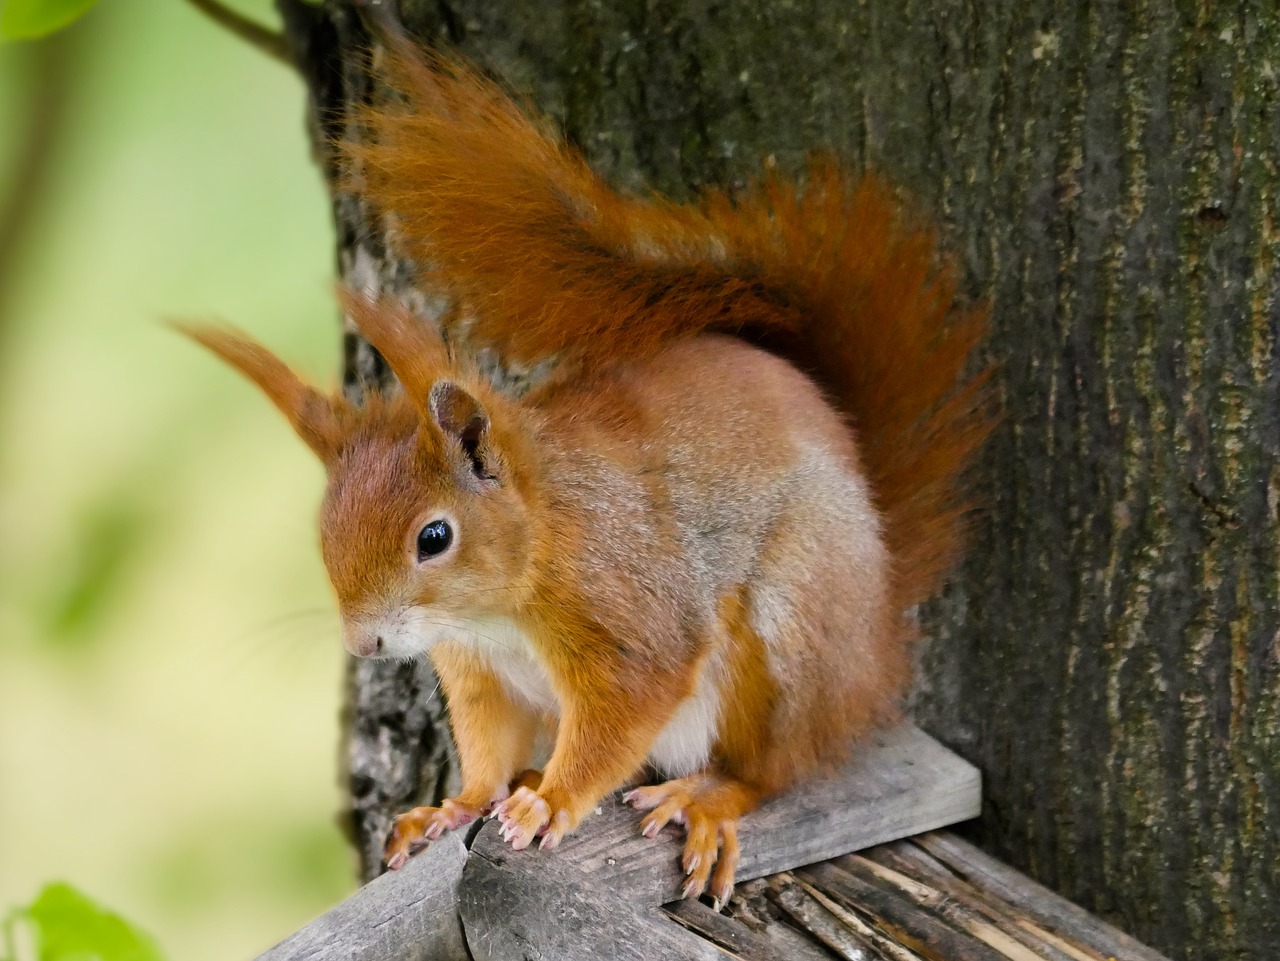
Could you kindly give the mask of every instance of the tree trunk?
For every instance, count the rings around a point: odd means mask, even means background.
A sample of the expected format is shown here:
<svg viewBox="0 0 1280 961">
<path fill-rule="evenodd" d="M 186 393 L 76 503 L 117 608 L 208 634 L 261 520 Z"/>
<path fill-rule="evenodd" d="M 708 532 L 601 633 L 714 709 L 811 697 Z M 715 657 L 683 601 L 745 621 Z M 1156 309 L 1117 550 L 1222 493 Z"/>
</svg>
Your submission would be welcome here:
<svg viewBox="0 0 1280 961">
<path fill-rule="evenodd" d="M 1176 958 L 1280 957 L 1280 448 L 1280 293 L 1276 189 L 1280 150 L 1280 12 L 1272 4 L 912 0 L 739 0 L 731 5 L 668 0 L 403 2 L 403 21 L 423 40 L 456 44 L 556 116 L 596 168 L 621 185 L 687 197 L 702 184 L 740 184 L 767 162 L 798 171 L 807 150 L 823 146 L 889 175 L 934 212 L 963 266 L 970 292 L 994 303 L 990 356 L 1001 366 L 995 390 L 1005 418 L 975 474 L 982 502 L 970 556 L 953 587 L 925 613 L 932 634 L 915 711 L 927 726 L 986 772 L 986 813 L 974 831 L 985 846 Z M 354 836 L 373 875 L 382 831 L 396 809 L 440 795 L 453 774 L 432 680 L 399 666 L 363 663 L 352 669 L 349 753 Z M 345 104 L 365 96 L 366 34 L 350 0 L 329 0 L 320 8 L 278 0 L 311 85 L 317 135 L 344 134 Z M 414 283 L 356 197 L 337 195 L 341 274 L 400 291 Z M 366 348 L 348 337 L 346 384 L 356 392 L 385 377 Z"/>
</svg>

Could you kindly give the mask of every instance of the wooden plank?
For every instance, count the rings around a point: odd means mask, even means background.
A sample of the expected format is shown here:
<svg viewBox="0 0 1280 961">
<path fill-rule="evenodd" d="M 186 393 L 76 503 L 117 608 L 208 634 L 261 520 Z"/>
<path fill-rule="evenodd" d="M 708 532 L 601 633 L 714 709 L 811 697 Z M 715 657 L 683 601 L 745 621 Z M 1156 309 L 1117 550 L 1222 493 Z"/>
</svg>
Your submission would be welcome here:
<svg viewBox="0 0 1280 961">
<path fill-rule="evenodd" d="M 793 881 L 788 875 L 781 875 L 771 887 L 775 903 L 800 926 L 822 942 L 838 957 L 846 961 L 920 961 L 908 951 L 895 956 L 892 947 L 887 945 L 863 924 L 849 915 L 814 889 Z"/>
<path fill-rule="evenodd" d="M 835 860 L 836 865 L 865 880 L 879 882 L 911 904 L 916 905 L 923 915 L 935 917 L 989 946 L 1011 961 L 1073 961 L 1039 944 L 1018 937 L 966 902 L 943 894 L 934 888 L 882 863 L 860 855 L 848 855 Z"/>
<path fill-rule="evenodd" d="M 478 958 L 523 957 L 531 951 L 562 958 L 720 958 L 712 946 L 676 926 L 657 906 L 677 899 L 684 879 L 678 865 L 683 836 L 673 827 L 652 841 L 638 834 L 639 815 L 614 796 L 556 851 L 513 851 L 499 839 L 497 822 L 485 823 L 475 835 L 469 861 L 459 835 L 448 836 L 414 859 L 402 870 L 375 880 L 337 907 L 261 957 L 263 961 L 438 958 L 450 961 L 466 957 L 464 943 L 470 943 Z M 828 779 L 807 784 L 742 819 L 739 835 L 743 851 L 739 880 L 759 877 L 976 816 L 981 802 L 978 771 L 908 724 L 872 738 L 845 769 Z"/>
<path fill-rule="evenodd" d="M 699 901 L 681 900 L 665 907 L 663 911 L 682 927 L 713 943 L 730 958 L 746 961 L 802 961 L 795 951 L 785 951 L 765 935 L 751 931 L 747 926 L 716 911 Z M 807 961 L 830 961 L 829 957 L 814 947 Z"/>
<path fill-rule="evenodd" d="M 762 936 L 768 939 L 788 961 L 833 961 L 834 956 L 830 951 L 818 946 L 812 939 L 812 934 L 799 926 L 794 927 L 785 921 L 778 920 L 763 931 Z"/>
<path fill-rule="evenodd" d="M 824 863 L 797 870 L 796 875 L 845 905 L 872 919 L 878 927 L 929 961 L 1008 961 L 1007 956 L 986 943 L 956 929 L 862 872 L 855 873 L 830 863 Z"/>
<path fill-rule="evenodd" d="M 791 961 L 832 961 L 833 956 L 812 933 L 783 919 L 781 910 L 776 903 L 771 888 L 776 878 L 768 877 L 740 883 L 724 910 L 726 916 L 767 940 L 777 952 Z"/>
<path fill-rule="evenodd" d="M 1004 932 L 1029 948 L 1046 961 L 1109 961 L 1102 954 L 1081 942 L 1069 940 L 1042 927 L 1026 914 L 970 885 L 908 839 L 864 851 L 864 856 L 876 863 L 899 871 L 917 881 L 929 885 L 934 899 L 945 897 L 950 903 L 939 910 L 960 910 L 985 918 Z"/>
<path fill-rule="evenodd" d="M 365 885 L 333 909 L 262 954 L 256 961 L 463 961 L 469 961 L 459 914 L 459 887 L 468 853 L 460 836 L 447 836 L 410 861 L 402 870 L 384 875 Z"/>
<path fill-rule="evenodd" d="M 876 735 L 860 748 L 850 764 L 830 778 L 805 784 L 742 818 L 738 829 L 743 854 L 737 877 L 743 881 L 783 871 L 978 816 L 982 791 L 978 771 L 915 727 L 904 725 Z M 595 882 L 609 886 L 635 900 L 655 904 L 677 899 L 685 879 L 678 865 L 684 835 L 673 825 L 651 840 L 638 834 L 639 815 L 613 797 L 602 804 L 598 815 L 586 818 L 577 833 L 563 842 L 557 854 L 578 864 Z M 546 853 L 528 851 L 531 860 Z"/>
<path fill-rule="evenodd" d="M 1074 904 L 951 834 L 935 832 L 915 839 L 916 843 L 973 886 L 1025 912 L 1044 927 L 1067 938 L 1080 941 L 1107 957 L 1123 961 L 1170 961 L 1165 956 L 1141 943 Z"/>
<path fill-rule="evenodd" d="M 561 859 L 546 856 L 535 867 L 510 849 L 493 830 L 478 834 L 464 871 L 460 911 L 468 945 L 476 961 L 524 961 L 531 958 L 576 961 L 723 961 L 725 955 L 709 943 L 673 923 L 656 908 L 623 899 L 606 887 L 587 883 L 577 867 Z"/>
</svg>

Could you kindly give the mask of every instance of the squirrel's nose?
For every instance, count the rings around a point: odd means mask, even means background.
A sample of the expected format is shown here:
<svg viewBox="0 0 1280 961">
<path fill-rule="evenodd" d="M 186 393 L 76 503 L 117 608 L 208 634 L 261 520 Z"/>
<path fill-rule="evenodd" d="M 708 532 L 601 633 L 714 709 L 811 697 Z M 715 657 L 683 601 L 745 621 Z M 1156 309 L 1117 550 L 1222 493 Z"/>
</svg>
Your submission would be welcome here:
<svg viewBox="0 0 1280 961">
<path fill-rule="evenodd" d="M 383 635 L 379 634 L 375 635 L 363 630 L 349 628 L 344 632 L 343 641 L 344 646 L 349 653 L 357 657 L 364 658 L 379 656 L 384 652 L 385 644 Z"/>
</svg>

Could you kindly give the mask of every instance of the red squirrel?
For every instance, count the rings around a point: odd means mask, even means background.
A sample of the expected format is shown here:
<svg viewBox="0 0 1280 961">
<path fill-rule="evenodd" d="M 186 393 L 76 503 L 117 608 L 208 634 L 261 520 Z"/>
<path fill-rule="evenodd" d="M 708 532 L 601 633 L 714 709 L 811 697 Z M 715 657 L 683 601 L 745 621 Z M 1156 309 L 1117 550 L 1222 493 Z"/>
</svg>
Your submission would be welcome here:
<svg viewBox="0 0 1280 961">
<path fill-rule="evenodd" d="M 649 837 L 671 821 L 684 826 L 685 896 L 730 897 L 739 855 L 736 821 L 766 798 L 845 759 L 859 737 L 892 715 L 910 676 L 913 627 L 907 610 L 935 591 L 960 547 L 964 506 L 959 477 L 987 430 L 979 374 L 967 374 L 984 312 L 954 310 L 955 280 L 928 230 L 913 224 L 880 181 L 851 178 L 826 159 L 812 162 L 802 187 L 773 174 L 738 196 L 709 191 L 692 205 L 618 195 L 539 120 L 469 66 L 400 48 L 385 66 L 399 96 L 364 111 L 365 140 L 344 146 L 354 183 L 375 208 L 393 215 L 398 244 L 422 266 L 424 286 L 447 293 L 469 345 L 491 348 L 512 365 L 555 359 L 550 374 L 521 397 L 504 395 L 408 308 L 347 291 L 343 307 L 393 371 L 402 389 L 355 404 L 307 385 L 265 349 L 228 331 L 197 327 L 188 333 L 258 384 L 327 467 L 329 481 L 320 516 L 323 557 L 339 602 L 346 650 L 358 657 L 430 658 L 443 686 L 461 763 L 462 790 L 436 807 L 418 807 L 396 818 L 384 850 L 391 869 L 442 833 L 495 811 L 513 848 L 554 847 L 606 795 L 652 767 L 668 780 L 627 793 Z M 539 732 L 552 732 L 555 744 L 541 776 L 527 770 Z"/>
</svg>

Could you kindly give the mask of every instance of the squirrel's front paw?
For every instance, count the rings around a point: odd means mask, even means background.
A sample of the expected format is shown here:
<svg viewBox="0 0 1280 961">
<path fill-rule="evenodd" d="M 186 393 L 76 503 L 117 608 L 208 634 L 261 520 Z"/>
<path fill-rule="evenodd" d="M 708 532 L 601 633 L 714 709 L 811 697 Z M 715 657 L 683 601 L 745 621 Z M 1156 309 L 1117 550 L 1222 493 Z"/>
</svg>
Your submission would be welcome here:
<svg viewBox="0 0 1280 961">
<path fill-rule="evenodd" d="M 384 861 L 390 869 L 395 870 L 403 866 L 414 852 L 442 836 L 445 832 L 468 824 L 483 814 L 481 810 L 458 803 L 451 799 L 445 799 L 440 807 L 418 807 L 398 816 L 394 819 L 385 844 Z"/>
<path fill-rule="evenodd" d="M 539 847 L 546 849 L 554 848 L 574 825 L 568 810 L 553 807 L 543 796 L 527 787 L 520 787 L 498 807 L 497 815 L 502 825 L 501 836 L 512 845 L 513 849 L 520 850 L 528 846 L 536 836 L 541 836 Z"/>
</svg>

